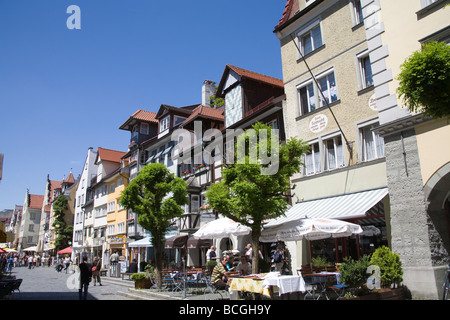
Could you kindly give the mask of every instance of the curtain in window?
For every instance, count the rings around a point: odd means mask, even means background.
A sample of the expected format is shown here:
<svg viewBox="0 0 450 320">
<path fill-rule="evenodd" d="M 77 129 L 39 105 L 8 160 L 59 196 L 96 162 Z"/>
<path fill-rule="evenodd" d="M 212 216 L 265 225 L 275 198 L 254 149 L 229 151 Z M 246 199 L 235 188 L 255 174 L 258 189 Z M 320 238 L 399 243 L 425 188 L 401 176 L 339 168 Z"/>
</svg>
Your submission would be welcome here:
<svg viewBox="0 0 450 320">
<path fill-rule="evenodd" d="M 322 45 L 322 41 L 321 34 L 320 26 L 316 26 L 311 32 L 312 40 L 313 38 L 314 49 L 316 49 Z"/>
<path fill-rule="evenodd" d="M 363 131 L 363 138 L 364 142 L 363 146 L 365 150 L 364 150 L 363 154 L 365 159 L 364 160 L 366 161 L 374 159 L 376 157 L 375 150 L 375 143 L 373 138 L 373 134 L 370 128 L 364 128 Z"/>
</svg>

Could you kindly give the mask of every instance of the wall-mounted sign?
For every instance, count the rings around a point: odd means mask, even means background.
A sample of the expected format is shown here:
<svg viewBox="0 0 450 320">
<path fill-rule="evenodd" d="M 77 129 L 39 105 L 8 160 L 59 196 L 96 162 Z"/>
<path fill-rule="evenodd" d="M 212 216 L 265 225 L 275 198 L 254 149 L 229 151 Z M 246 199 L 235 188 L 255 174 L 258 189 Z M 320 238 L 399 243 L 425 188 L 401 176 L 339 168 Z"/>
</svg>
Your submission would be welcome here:
<svg viewBox="0 0 450 320">
<path fill-rule="evenodd" d="M 309 124 L 310 131 L 314 133 L 316 133 L 320 132 L 325 129 L 328 123 L 328 119 L 324 114 L 321 114 L 314 116 L 311 120 Z"/>
<path fill-rule="evenodd" d="M 377 101 L 376 95 L 374 93 L 369 99 L 368 104 L 370 109 L 375 110 L 373 111 L 378 111 L 376 103 Z"/>
</svg>

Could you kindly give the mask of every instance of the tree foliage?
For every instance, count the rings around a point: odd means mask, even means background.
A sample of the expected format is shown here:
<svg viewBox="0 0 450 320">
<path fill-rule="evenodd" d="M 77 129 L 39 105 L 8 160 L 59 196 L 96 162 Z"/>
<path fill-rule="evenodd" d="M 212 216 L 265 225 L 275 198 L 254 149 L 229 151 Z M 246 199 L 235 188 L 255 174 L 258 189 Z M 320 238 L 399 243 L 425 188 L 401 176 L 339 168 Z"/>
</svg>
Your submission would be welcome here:
<svg viewBox="0 0 450 320">
<path fill-rule="evenodd" d="M 187 183 L 182 179 L 177 177 L 172 173 L 163 164 L 155 163 L 146 165 L 140 172 L 138 176 L 132 180 L 122 192 L 120 203 L 126 208 L 130 209 L 138 215 L 138 223 L 145 229 L 151 233 L 152 243 L 155 249 L 156 260 L 155 265 L 158 277 L 161 278 L 162 264 L 162 256 L 165 240 L 165 235 L 173 219 L 182 215 L 184 211 L 180 206 L 187 203 Z"/>
<path fill-rule="evenodd" d="M 415 52 L 410 56 L 406 60 L 401 66 L 401 72 L 397 78 L 400 82 L 397 92 L 411 112 L 423 112 L 424 114 L 437 119 L 443 117 L 450 116 L 450 46 L 442 42 L 431 42 L 422 46 L 421 50 Z"/>
<path fill-rule="evenodd" d="M 223 180 L 210 186 L 206 194 L 208 205 L 222 215 L 251 228 L 252 234 L 253 272 L 258 272 L 258 264 L 259 240 L 265 220 L 277 217 L 284 214 L 288 207 L 288 200 L 290 188 L 290 177 L 301 170 L 301 157 L 309 147 L 306 143 L 295 138 L 289 140 L 286 144 L 279 146 L 278 150 L 273 151 L 271 147 L 272 135 L 271 127 L 257 122 L 252 128 L 256 134 L 257 139 L 256 143 L 251 143 L 250 138 L 247 134 L 239 136 L 235 144 L 235 154 L 237 159 L 239 146 L 245 143 L 245 161 L 235 161 L 233 164 L 226 164 L 222 172 Z M 264 169 L 269 169 L 270 164 L 261 164 L 260 149 L 266 149 L 268 154 L 278 161 L 278 168 L 270 174 L 264 173 Z M 258 158 L 256 162 L 251 160 L 253 150 Z M 267 131 L 267 137 L 261 136 L 261 131 Z"/>
<path fill-rule="evenodd" d="M 53 222 L 52 227 L 54 227 L 55 233 L 55 240 L 54 244 L 56 249 L 59 250 L 63 249 L 69 246 L 69 242 L 72 240 L 73 230 L 73 226 L 66 223 L 64 219 L 65 215 L 65 212 L 68 208 L 68 199 L 64 195 L 60 195 L 53 203 L 52 207 L 53 211 Z"/>
</svg>

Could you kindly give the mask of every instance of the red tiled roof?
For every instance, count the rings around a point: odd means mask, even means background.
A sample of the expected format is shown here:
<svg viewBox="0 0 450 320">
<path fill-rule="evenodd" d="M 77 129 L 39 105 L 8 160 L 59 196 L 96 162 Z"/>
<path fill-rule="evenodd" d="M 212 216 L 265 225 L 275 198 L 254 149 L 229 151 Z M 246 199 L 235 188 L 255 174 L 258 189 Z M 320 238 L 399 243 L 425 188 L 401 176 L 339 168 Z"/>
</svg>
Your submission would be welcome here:
<svg viewBox="0 0 450 320">
<path fill-rule="evenodd" d="M 284 84 L 282 80 L 272 77 L 258 73 L 240 68 L 235 66 L 229 65 L 227 64 L 226 66 L 231 69 L 235 72 L 242 77 L 251 78 L 251 79 L 271 84 L 276 86 L 283 87 L 284 87 Z"/>
<path fill-rule="evenodd" d="M 132 118 L 145 121 L 153 122 L 157 123 L 159 121 L 154 117 L 156 117 L 156 113 L 154 112 L 147 111 L 140 109 L 134 113 L 131 117 Z"/>
<path fill-rule="evenodd" d="M 44 196 L 42 195 L 37 195 L 29 194 L 29 208 L 36 209 L 42 209 L 44 198 Z"/>
<path fill-rule="evenodd" d="M 50 182 L 49 199 L 50 204 L 53 200 L 54 190 L 61 188 L 62 184 L 62 182 L 60 181 L 55 181 L 51 180 L 48 182 Z"/>
<path fill-rule="evenodd" d="M 208 107 L 200 104 L 196 107 L 191 115 L 183 122 L 183 126 L 188 123 L 198 118 L 204 118 L 222 121 L 224 121 L 224 111 L 219 109 Z"/>
<path fill-rule="evenodd" d="M 99 147 L 98 150 L 97 157 L 95 162 L 97 163 L 98 159 L 101 158 L 103 162 L 104 161 L 107 161 L 120 163 L 121 162 L 121 158 L 127 153 L 125 152 L 118 151 L 102 148 Z"/>
<path fill-rule="evenodd" d="M 63 182 L 68 183 L 73 183 L 71 184 L 75 183 L 75 180 L 73 175 L 72 172 L 70 172 L 67 178 L 68 179 L 64 179 Z"/>
<path fill-rule="evenodd" d="M 276 29 L 278 28 L 288 21 L 291 16 L 292 12 L 294 12 L 294 14 L 296 10 L 294 11 L 292 10 L 294 6 L 294 2 L 296 5 L 298 11 L 298 0 L 287 0 L 283 14 L 281 20 L 280 18 L 278 25 L 274 27 Z"/>
</svg>

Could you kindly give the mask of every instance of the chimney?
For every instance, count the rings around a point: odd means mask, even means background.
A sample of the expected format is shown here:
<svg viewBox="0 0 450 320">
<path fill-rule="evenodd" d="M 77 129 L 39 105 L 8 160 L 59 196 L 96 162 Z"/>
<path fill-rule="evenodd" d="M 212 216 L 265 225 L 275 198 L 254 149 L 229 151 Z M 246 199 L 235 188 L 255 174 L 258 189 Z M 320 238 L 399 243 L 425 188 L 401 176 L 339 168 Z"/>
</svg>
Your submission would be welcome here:
<svg viewBox="0 0 450 320">
<path fill-rule="evenodd" d="M 202 105 L 210 107 L 210 97 L 215 94 L 216 89 L 215 88 L 215 81 L 205 80 L 203 85 L 202 88 Z"/>
</svg>

